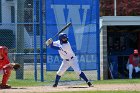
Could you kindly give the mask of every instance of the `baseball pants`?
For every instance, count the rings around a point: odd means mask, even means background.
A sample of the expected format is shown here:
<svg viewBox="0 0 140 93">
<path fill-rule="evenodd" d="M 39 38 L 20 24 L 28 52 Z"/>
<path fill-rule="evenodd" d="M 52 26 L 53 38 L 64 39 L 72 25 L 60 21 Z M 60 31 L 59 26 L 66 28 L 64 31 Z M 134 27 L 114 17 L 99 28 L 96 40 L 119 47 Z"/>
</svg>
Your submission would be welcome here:
<svg viewBox="0 0 140 93">
<path fill-rule="evenodd" d="M 76 72 L 79 76 L 81 73 L 81 71 L 79 66 L 77 57 L 73 57 L 73 59 L 69 59 L 69 61 L 65 60 L 66 59 L 63 60 L 61 65 L 58 71 L 57 72 L 58 75 L 61 76 L 62 76 L 69 67 L 72 67 L 75 73 Z"/>
</svg>

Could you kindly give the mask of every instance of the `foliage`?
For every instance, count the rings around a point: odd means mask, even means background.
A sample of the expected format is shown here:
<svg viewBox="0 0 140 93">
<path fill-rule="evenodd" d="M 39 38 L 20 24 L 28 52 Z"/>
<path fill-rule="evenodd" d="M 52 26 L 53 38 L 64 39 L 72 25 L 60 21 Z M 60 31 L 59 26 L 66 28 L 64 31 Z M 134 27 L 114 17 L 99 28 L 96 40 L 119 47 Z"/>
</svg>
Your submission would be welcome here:
<svg viewBox="0 0 140 93">
<path fill-rule="evenodd" d="M 117 16 L 139 16 L 140 14 L 140 4 L 139 0 L 116 0 L 117 6 L 116 4 Z M 100 5 L 101 13 L 100 11 L 101 14 L 99 15 L 104 16 L 113 16 L 114 14 L 114 0 L 100 0 Z"/>
</svg>

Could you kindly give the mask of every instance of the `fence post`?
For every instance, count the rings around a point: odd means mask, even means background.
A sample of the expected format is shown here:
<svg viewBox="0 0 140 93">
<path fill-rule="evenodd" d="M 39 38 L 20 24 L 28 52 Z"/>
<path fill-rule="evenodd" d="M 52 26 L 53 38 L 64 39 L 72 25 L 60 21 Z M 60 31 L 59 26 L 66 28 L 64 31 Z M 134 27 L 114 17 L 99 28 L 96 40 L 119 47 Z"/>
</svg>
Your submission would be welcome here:
<svg viewBox="0 0 140 93">
<path fill-rule="evenodd" d="M 42 8 L 42 0 L 40 0 L 40 5 L 39 10 L 40 8 L 39 12 L 40 16 L 39 18 L 40 28 L 39 27 L 40 31 L 40 61 L 41 69 L 40 67 L 41 73 L 40 71 L 41 75 L 41 82 L 44 82 L 44 77 L 43 64 L 43 21 Z"/>
<path fill-rule="evenodd" d="M 34 30 L 33 28 L 34 36 L 34 53 L 37 53 L 37 46 L 36 42 L 37 44 L 36 34 L 36 30 L 37 24 L 36 26 L 37 21 L 36 16 L 37 18 L 36 6 L 37 8 L 36 3 L 37 5 L 36 0 L 34 0 L 33 6 L 34 4 L 34 10 L 33 8 L 34 12 L 34 16 L 33 14 L 34 22 L 34 26 L 33 24 Z M 37 56 L 38 55 L 34 54 L 34 78 L 36 82 L 37 80 Z"/>
<path fill-rule="evenodd" d="M 18 0 L 17 3 L 17 31 L 16 36 L 17 34 L 16 38 L 17 36 L 16 40 L 17 38 L 16 43 L 16 52 L 19 53 L 23 53 L 24 51 L 24 24 L 19 24 L 24 22 L 24 4 L 25 0 Z M 21 67 L 16 73 L 16 79 L 23 79 L 24 62 L 23 55 L 17 55 L 16 58 L 16 62 L 20 64 L 21 66 Z"/>
</svg>

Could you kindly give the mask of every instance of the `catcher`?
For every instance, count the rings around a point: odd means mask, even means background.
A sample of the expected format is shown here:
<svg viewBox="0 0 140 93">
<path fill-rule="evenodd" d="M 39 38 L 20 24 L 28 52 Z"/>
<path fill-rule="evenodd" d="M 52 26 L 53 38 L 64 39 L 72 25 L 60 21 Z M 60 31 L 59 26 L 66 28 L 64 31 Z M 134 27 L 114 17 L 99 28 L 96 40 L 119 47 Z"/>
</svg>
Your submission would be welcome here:
<svg viewBox="0 0 140 93">
<path fill-rule="evenodd" d="M 9 59 L 8 58 L 8 48 L 4 46 L 0 46 L 0 74 L 2 74 L 3 75 L 2 80 L 0 85 L 0 89 L 8 89 L 12 87 L 9 85 L 7 85 L 8 80 L 11 74 L 11 72 L 13 69 L 16 70 L 21 67 L 20 66 L 20 65 L 16 63 L 10 63 Z"/>
</svg>

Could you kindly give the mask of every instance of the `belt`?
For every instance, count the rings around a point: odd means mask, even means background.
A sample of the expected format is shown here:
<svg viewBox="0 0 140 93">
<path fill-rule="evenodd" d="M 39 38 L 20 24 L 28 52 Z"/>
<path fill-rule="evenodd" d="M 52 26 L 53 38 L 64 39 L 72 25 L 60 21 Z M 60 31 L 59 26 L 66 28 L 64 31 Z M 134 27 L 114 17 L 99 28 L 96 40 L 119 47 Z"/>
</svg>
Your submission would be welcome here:
<svg viewBox="0 0 140 93">
<path fill-rule="evenodd" d="M 68 60 L 75 58 L 73 56 L 69 59 L 65 59 L 66 61 L 70 61 Z"/>
</svg>

